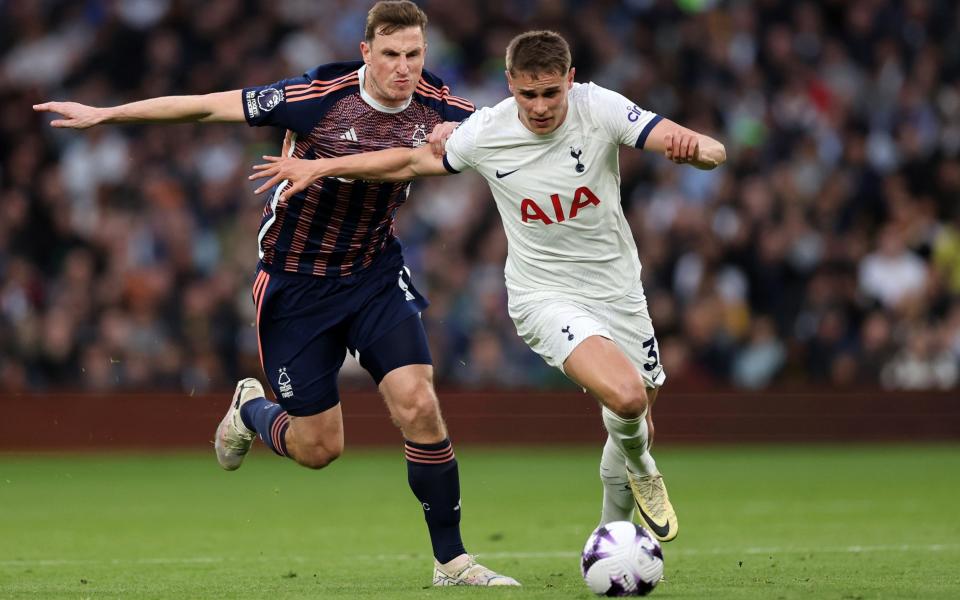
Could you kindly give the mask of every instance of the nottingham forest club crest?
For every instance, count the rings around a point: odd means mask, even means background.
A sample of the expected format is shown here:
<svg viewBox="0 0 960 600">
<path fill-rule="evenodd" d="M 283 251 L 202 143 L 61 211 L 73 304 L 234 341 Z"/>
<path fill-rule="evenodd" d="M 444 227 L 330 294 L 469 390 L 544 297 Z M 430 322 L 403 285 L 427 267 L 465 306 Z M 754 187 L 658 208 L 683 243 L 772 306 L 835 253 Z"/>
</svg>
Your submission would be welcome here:
<svg viewBox="0 0 960 600">
<path fill-rule="evenodd" d="M 423 124 L 416 124 L 411 139 L 412 143 L 412 147 L 416 148 L 422 146 L 426 143 L 427 139 L 426 126 Z"/>
<path fill-rule="evenodd" d="M 282 398 L 288 398 L 292 397 L 294 393 L 291 379 L 286 368 L 279 368 L 277 384 Z"/>
</svg>

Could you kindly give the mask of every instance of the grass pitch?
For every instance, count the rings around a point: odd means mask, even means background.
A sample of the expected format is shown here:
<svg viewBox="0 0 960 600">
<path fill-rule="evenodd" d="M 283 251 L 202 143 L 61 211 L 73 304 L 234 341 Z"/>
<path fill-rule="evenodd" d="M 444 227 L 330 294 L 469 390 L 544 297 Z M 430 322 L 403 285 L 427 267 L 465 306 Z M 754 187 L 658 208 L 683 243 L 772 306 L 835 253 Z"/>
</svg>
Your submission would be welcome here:
<svg viewBox="0 0 960 600">
<path fill-rule="evenodd" d="M 398 598 L 592 598 L 579 576 L 579 550 L 599 517 L 598 448 L 492 450 L 458 446 L 462 482 L 465 542 L 487 565 L 520 579 L 523 589 L 430 589 L 431 562 L 429 543 L 420 508 L 407 487 L 402 450 L 350 451 L 326 471 L 312 472 L 267 454 L 260 446 L 238 473 L 220 472 L 212 452 L 207 455 L 36 457 L 0 455 L 0 598 Z M 757 446 L 740 448 L 657 448 L 658 463 L 665 476 L 682 526 L 677 540 L 664 546 L 666 579 L 652 594 L 664 598 L 960 598 L 960 518 L 956 515 L 960 487 L 960 446 L 778 447 Z"/>
</svg>

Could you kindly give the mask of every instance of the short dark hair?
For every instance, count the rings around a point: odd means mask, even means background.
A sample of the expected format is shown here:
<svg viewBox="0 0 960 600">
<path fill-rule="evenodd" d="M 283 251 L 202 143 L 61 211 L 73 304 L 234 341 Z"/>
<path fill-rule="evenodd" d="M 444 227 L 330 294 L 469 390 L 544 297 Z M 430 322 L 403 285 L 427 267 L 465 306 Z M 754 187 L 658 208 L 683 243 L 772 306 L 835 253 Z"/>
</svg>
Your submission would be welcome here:
<svg viewBox="0 0 960 600">
<path fill-rule="evenodd" d="M 425 37 L 425 28 L 428 20 L 426 14 L 413 2 L 409 0 L 380 0 L 369 10 L 367 17 L 365 31 L 365 39 L 368 44 L 372 42 L 374 38 L 378 33 L 382 35 L 389 35 L 403 28 L 419 26 Z"/>
<path fill-rule="evenodd" d="M 539 30 L 521 34 L 512 39 L 507 48 L 506 55 L 506 68 L 512 77 L 521 72 L 529 73 L 533 75 L 546 74 L 554 74 L 565 75 L 569 72 L 571 65 L 571 55 L 569 45 L 561 35 L 553 31 Z"/>
</svg>

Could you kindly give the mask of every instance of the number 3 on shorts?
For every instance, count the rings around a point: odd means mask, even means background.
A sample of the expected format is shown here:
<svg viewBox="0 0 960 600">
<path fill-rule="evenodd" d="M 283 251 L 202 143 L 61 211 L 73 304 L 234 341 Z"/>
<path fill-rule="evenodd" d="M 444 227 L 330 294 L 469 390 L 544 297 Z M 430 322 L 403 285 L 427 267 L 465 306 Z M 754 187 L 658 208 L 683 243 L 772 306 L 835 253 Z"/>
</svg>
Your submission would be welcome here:
<svg viewBox="0 0 960 600">
<path fill-rule="evenodd" d="M 655 337 L 651 337 L 641 345 L 644 348 L 649 348 L 647 355 L 652 361 L 644 364 L 644 369 L 648 372 L 650 372 L 657 368 L 659 364 L 658 355 L 656 348 L 657 345 Z"/>
</svg>

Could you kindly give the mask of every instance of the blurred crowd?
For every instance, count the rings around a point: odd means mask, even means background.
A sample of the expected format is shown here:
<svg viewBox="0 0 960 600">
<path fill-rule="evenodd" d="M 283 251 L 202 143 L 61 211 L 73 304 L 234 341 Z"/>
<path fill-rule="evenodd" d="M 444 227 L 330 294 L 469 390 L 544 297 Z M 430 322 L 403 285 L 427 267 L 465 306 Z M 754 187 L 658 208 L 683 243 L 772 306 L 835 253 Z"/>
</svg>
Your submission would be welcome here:
<svg viewBox="0 0 960 600">
<path fill-rule="evenodd" d="M 623 208 L 633 228 L 643 266 L 644 282 L 671 389 L 795 387 L 941 389 L 956 387 L 960 371 L 960 4 L 950 0 L 770 0 L 714 2 L 707 0 L 426 0 L 420 3 L 429 16 L 427 67 L 480 107 L 506 97 L 502 55 L 509 38 L 526 29 L 554 28 L 570 40 L 578 79 L 617 89 L 642 106 L 725 141 L 729 163 L 706 173 L 626 148 L 621 154 Z M 160 95 L 208 93 L 280 80 L 325 62 L 357 59 L 369 0 L 6 0 L 0 4 L 0 378 L 4 390 L 180 390 L 191 393 L 230 388 L 238 377 L 260 374 L 250 295 L 262 201 L 245 177 L 260 155 L 278 150 L 283 132 L 232 125 L 104 126 L 81 132 L 53 129 L 30 105 L 55 98 L 105 106 Z M 503 271 L 506 243 L 489 190 L 475 175 L 417 181 L 397 224 L 416 283 L 433 303 L 425 313 L 440 385 L 479 388 L 564 386 L 566 381 L 524 346 L 507 315 Z M 356 364 L 346 366 L 344 379 L 369 386 Z"/>
</svg>

